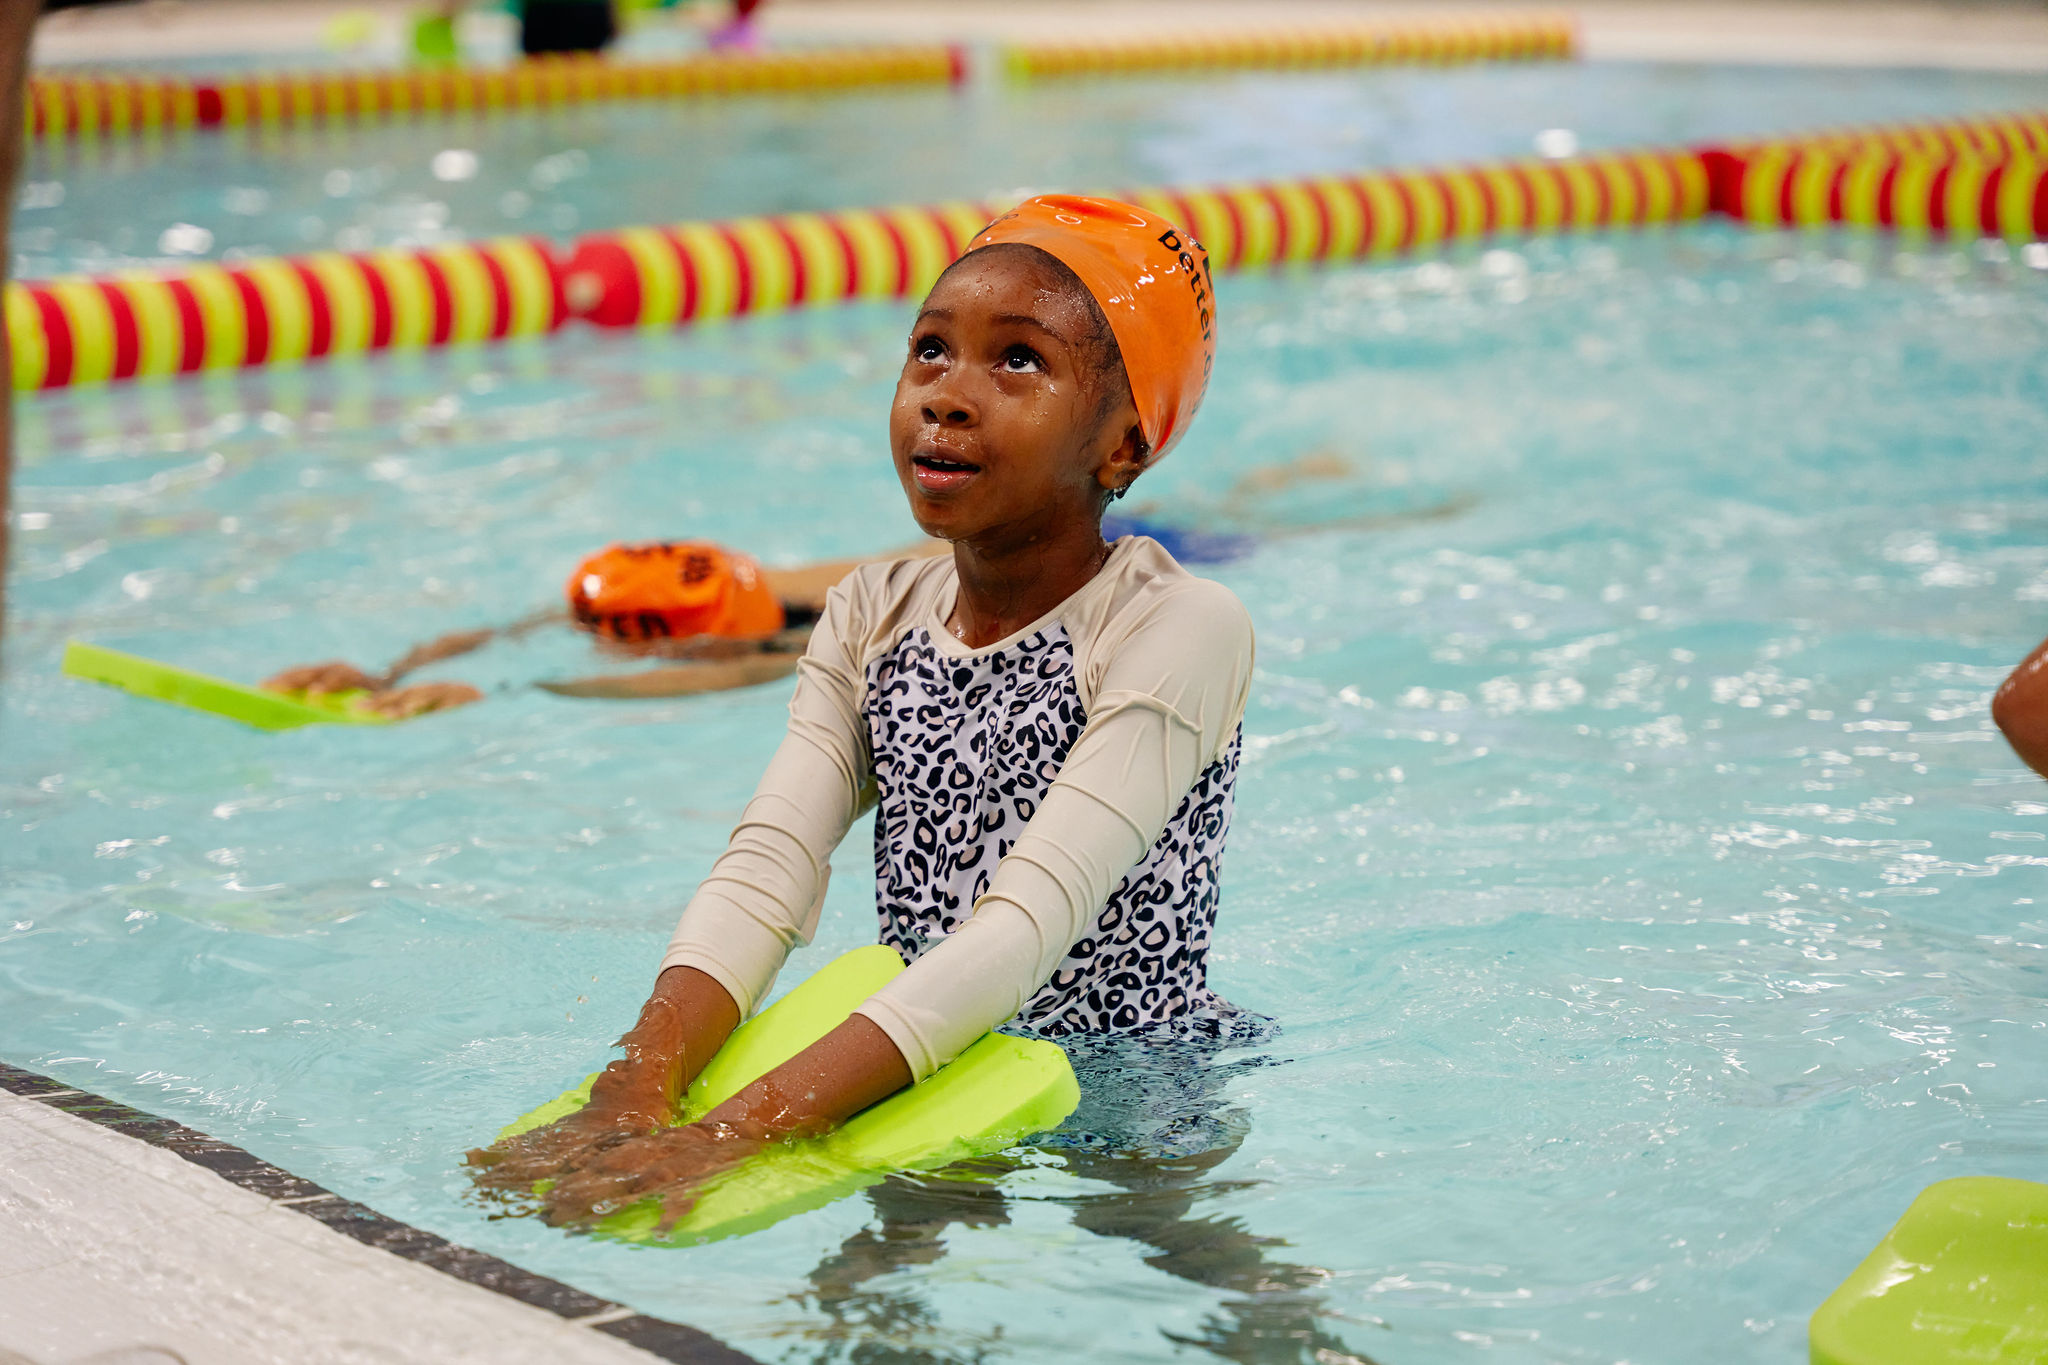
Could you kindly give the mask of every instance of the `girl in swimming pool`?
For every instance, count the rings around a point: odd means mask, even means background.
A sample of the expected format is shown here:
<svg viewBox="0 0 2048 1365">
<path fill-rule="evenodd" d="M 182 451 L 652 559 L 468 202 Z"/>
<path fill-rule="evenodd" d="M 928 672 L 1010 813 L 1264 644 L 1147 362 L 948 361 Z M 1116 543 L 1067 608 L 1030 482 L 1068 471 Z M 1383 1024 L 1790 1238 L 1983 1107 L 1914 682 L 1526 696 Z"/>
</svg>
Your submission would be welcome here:
<svg viewBox="0 0 2048 1365">
<path fill-rule="evenodd" d="M 683 913 L 649 1002 L 579 1114 L 472 1156 L 485 1186 L 521 1195 L 547 1177 L 546 1215 L 577 1222 L 652 1194 L 679 1214 L 702 1179 L 783 1138 L 822 1131 L 928 1075 L 989 1030 L 1010 1020 L 1048 1036 L 1103 1032 L 1217 1033 L 1237 1012 L 1207 989 L 1205 971 L 1253 652 L 1250 620 L 1231 592 L 1188 573 L 1148 537 L 1102 538 L 1104 508 L 1170 450 L 1196 411 L 1213 359 L 1212 295 L 1205 253 L 1170 223 L 1131 205 L 1072 197 L 1035 198 L 990 226 L 934 286 L 915 322 L 890 419 L 893 460 L 914 517 L 951 555 L 864 566 L 831 591 L 800 668 L 788 731 L 728 847 Z M 815 932 L 831 850 L 867 806 L 875 806 L 880 936 L 911 964 L 837 1029 L 694 1125 L 667 1127 L 680 1092 L 766 994 L 787 953 Z"/>
</svg>

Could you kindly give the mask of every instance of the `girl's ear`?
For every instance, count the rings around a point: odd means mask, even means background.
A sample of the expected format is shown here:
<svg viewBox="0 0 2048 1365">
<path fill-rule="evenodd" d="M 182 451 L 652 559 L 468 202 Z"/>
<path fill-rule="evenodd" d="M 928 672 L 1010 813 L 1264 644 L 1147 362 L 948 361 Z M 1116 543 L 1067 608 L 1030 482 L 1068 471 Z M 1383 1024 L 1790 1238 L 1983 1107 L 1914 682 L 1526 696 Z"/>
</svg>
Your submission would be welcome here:
<svg viewBox="0 0 2048 1365">
<path fill-rule="evenodd" d="M 1121 440 L 1106 456 L 1098 469 L 1097 479 L 1100 486 L 1112 496 L 1120 496 L 1143 471 L 1149 459 L 1150 449 L 1138 425 L 1133 421 L 1126 426 Z"/>
</svg>

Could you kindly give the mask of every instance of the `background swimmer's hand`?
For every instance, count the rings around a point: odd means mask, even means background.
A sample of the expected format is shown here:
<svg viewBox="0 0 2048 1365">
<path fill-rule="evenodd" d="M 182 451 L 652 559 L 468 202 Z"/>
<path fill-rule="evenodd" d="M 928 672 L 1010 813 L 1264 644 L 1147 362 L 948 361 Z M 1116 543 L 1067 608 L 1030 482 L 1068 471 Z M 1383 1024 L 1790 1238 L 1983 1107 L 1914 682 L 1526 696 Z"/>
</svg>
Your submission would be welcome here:
<svg viewBox="0 0 2048 1365">
<path fill-rule="evenodd" d="M 484 694 L 472 685 L 452 681 L 424 683 L 377 693 L 365 699 L 362 704 L 366 709 L 393 719 L 404 719 L 434 711 L 450 709 L 481 700 Z"/>
<path fill-rule="evenodd" d="M 386 685 L 382 679 L 371 677 L 346 661 L 332 660 L 326 662 L 287 669 L 263 681 L 259 686 L 264 690 L 287 693 L 301 691 L 316 695 L 360 690 L 374 692 Z"/>
</svg>

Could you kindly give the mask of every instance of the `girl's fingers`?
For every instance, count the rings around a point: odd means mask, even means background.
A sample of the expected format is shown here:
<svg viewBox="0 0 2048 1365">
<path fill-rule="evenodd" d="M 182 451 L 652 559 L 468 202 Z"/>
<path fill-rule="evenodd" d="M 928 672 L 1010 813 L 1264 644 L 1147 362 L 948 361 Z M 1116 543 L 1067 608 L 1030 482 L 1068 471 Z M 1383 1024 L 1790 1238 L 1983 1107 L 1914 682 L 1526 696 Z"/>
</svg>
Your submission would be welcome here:
<svg viewBox="0 0 2048 1365">
<path fill-rule="evenodd" d="M 473 1169 L 473 1179 L 486 1188 L 525 1194 L 535 1181 L 557 1178 L 591 1164 L 611 1149 L 630 1140 L 632 1133 L 584 1118 L 580 1114 L 468 1153 L 468 1163 Z"/>
<path fill-rule="evenodd" d="M 699 1186 L 694 1184 L 671 1190 L 663 1196 L 662 1216 L 659 1225 L 659 1232 L 665 1236 L 693 1209 L 699 1201 L 701 1191 Z"/>
</svg>

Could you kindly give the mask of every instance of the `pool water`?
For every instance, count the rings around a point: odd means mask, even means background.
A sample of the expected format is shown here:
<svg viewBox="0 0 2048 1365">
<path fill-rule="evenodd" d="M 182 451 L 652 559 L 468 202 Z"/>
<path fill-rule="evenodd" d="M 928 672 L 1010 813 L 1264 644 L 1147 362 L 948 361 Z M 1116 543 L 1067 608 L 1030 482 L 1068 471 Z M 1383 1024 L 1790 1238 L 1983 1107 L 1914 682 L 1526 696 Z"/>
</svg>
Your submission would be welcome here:
<svg viewBox="0 0 2048 1365">
<path fill-rule="evenodd" d="M 1190 527 L 1256 524 L 1264 544 L 1218 573 L 1251 608 L 1261 650 L 1212 982 L 1282 1031 L 1216 1063 L 1225 1145 L 1179 1170 L 1036 1155 L 986 1183 L 930 1182 L 849 1200 L 729 1245 L 649 1252 L 492 1217 L 471 1199 L 458 1154 L 591 1069 L 641 1001 L 667 931 L 776 743 L 786 686 L 669 703 L 575 703 L 525 685 L 605 665 L 572 637 L 547 634 L 435 670 L 495 688 L 485 704 L 393 729 L 256 733 L 60 677 L 57 653 L 70 634 L 244 678 L 329 655 L 379 664 L 419 638 L 546 604 L 578 554 L 615 536 L 710 534 L 781 562 L 874 549 L 910 534 L 880 443 L 905 312 L 876 306 L 653 337 L 603 336 L 167 388 L 70 393 L 27 404 L 0 758 L 7 855 L 0 961 L 8 1057 L 208 1130 L 397 1216 L 640 1308 L 702 1325 L 765 1360 L 1039 1360 L 1086 1342 L 1090 1360 L 1548 1361 L 1802 1359 L 1804 1319 L 1924 1184 L 1952 1174 L 2041 1172 L 2048 794 L 1988 728 L 1987 694 L 2048 620 L 2048 278 L 2005 253 L 1707 229 L 1509 245 L 1386 268 L 1229 279 L 1216 386 L 1186 445 L 1140 487 L 1154 514 Z M 788 977 L 873 934 L 865 825 L 842 848 L 823 931 Z M 1250 469 L 1314 456 L 1328 476 L 1225 516 L 1223 492 Z"/>
<path fill-rule="evenodd" d="M 1201 1110 L 1201 1150 L 1174 1160 L 1031 1150 L 959 1179 L 896 1182 L 736 1242 L 675 1252 L 597 1243 L 478 1205 L 459 1154 L 595 1067 L 643 998 L 675 914 L 720 846 L 779 734 L 788 685 L 665 703 L 570 702 L 530 685 L 621 666 L 550 630 L 430 670 L 487 687 L 484 704 L 394 728 L 256 733 L 61 677 L 70 636 L 245 679 L 330 656 L 377 667 L 436 632 L 507 620 L 554 601 L 577 558 L 611 539 L 703 534 L 782 563 L 875 551 L 912 536 L 882 443 L 908 309 L 873 305 L 663 335 L 567 333 L 546 342 L 35 396 L 18 406 L 17 518 L 0 719 L 0 1055 L 209 1131 L 388 1213 L 646 1311 L 701 1325 L 765 1361 L 1460 1361 L 1799 1361 L 1806 1317 L 1927 1182 L 1957 1174 L 2039 1175 L 2044 1163 L 2048 794 L 1988 726 L 1989 691 L 2048 625 L 2048 279 L 2037 252 L 1707 227 L 1496 245 L 1379 267 L 1225 279 L 1221 355 L 1202 420 L 1131 502 L 1179 529 L 1259 537 L 1252 554 L 1213 569 L 1251 608 L 1261 649 L 1211 983 L 1279 1024 L 1276 1037 L 1208 1059 L 1123 1058 L 1117 1091 Z M 211 253 L 475 232 L 990 192 L 1017 183 L 1207 179 L 1519 153 L 1547 126 L 1602 146 L 2040 102 L 2040 79 L 1563 66 L 1188 82 L 593 110 L 475 125 L 446 145 L 393 129 L 36 155 L 19 262 L 31 272 L 152 256 L 158 219 L 207 228 Z M 785 979 L 873 937 L 867 826 L 843 845 L 822 931 Z M 724 151 L 649 177 L 684 128 Z M 473 178 L 433 180 L 433 155 L 474 151 Z"/>
<path fill-rule="evenodd" d="M 2048 79 L 2038 74 L 1615 64 L 1529 63 L 1430 70 L 1397 68 L 1018 85 L 989 79 L 960 92 L 934 87 L 780 98 L 593 105 L 465 120 L 34 144 L 25 167 L 13 242 L 17 278 L 209 257 L 405 245 L 513 232 L 554 236 L 683 218 L 1015 195 L 1029 189 L 1205 183 L 1338 173 L 1363 167 L 1528 157 L 1540 132 L 1562 130 L 1587 150 L 1678 143 L 1869 122 L 1950 117 L 2048 104 Z"/>
</svg>

